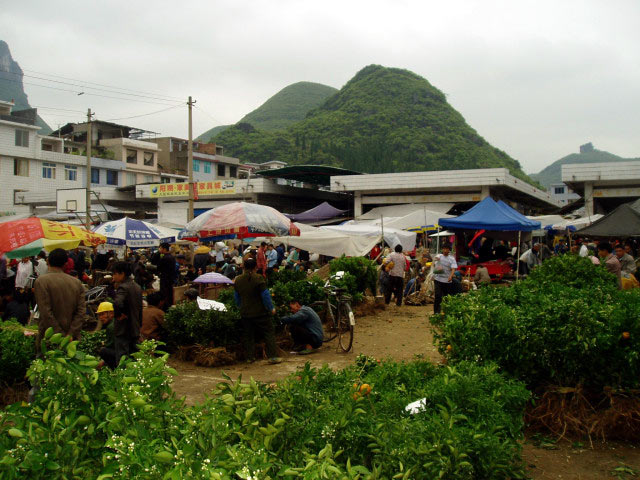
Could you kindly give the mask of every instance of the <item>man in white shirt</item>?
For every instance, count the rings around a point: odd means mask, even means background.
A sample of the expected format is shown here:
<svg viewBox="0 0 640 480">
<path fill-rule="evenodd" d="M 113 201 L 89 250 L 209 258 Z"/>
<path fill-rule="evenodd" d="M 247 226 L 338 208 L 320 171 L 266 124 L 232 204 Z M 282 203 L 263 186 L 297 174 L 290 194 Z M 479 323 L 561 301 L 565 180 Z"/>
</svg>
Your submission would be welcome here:
<svg viewBox="0 0 640 480">
<path fill-rule="evenodd" d="M 454 257 L 450 255 L 450 249 L 449 245 L 442 245 L 442 252 L 436 262 L 434 270 L 434 314 L 439 314 L 441 311 L 441 304 L 443 296 L 448 295 L 452 293 L 452 279 L 457 268 L 457 263 Z"/>
<path fill-rule="evenodd" d="M 35 268 L 35 272 L 38 277 L 47 273 L 48 271 L 48 267 L 46 259 L 46 255 L 44 251 L 41 251 L 38 255 Z"/>
<path fill-rule="evenodd" d="M 18 265 L 17 268 L 15 283 L 15 289 L 22 289 L 26 288 L 29 282 L 29 278 L 33 273 L 33 265 L 30 257 L 24 257 Z"/>
</svg>

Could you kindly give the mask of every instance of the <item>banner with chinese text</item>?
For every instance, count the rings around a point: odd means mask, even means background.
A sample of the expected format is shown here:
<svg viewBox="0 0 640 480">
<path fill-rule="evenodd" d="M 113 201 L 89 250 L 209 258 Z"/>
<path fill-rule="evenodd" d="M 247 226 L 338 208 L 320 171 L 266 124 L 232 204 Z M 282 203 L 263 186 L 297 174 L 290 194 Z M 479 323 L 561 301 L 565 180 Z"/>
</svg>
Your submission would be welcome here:
<svg viewBox="0 0 640 480">
<path fill-rule="evenodd" d="M 227 195 L 236 193 L 235 180 L 220 180 L 222 181 L 200 182 L 194 182 L 195 189 L 194 194 L 195 197 L 206 195 Z M 168 183 L 164 184 L 154 184 L 150 186 L 150 194 L 151 198 L 182 196 L 188 196 L 188 183 Z"/>
</svg>

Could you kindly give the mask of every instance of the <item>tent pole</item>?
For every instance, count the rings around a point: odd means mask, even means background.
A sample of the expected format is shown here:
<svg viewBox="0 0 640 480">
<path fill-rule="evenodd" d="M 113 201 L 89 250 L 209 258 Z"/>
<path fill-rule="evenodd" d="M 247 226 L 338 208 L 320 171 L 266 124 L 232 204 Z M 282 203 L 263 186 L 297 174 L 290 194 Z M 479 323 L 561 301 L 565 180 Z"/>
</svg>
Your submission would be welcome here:
<svg viewBox="0 0 640 480">
<path fill-rule="evenodd" d="M 425 250 L 427 247 L 427 220 L 426 207 L 424 207 L 424 219 L 423 238 L 423 243 Z"/>
<path fill-rule="evenodd" d="M 440 243 L 440 227 L 438 224 L 437 230 L 436 251 L 435 253 L 437 254 L 439 253 Z"/>
<path fill-rule="evenodd" d="M 384 223 L 383 216 L 381 213 L 381 250 L 384 250 Z"/>
<path fill-rule="evenodd" d="M 521 231 L 518 231 L 518 236 L 517 255 L 517 261 L 516 278 L 516 282 L 519 278 L 519 271 L 520 257 L 521 235 Z"/>
</svg>

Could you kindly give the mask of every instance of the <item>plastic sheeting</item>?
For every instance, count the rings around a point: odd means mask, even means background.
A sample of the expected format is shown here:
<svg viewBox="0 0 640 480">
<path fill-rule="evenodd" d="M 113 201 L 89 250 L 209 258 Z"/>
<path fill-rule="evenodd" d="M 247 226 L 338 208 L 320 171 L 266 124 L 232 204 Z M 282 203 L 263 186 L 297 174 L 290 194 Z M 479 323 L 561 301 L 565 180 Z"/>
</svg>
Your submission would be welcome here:
<svg viewBox="0 0 640 480">
<path fill-rule="evenodd" d="M 327 202 L 324 202 L 313 208 L 298 214 L 283 214 L 295 222 L 302 222 L 306 223 L 317 222 L 338 217 L 348 211 L 335 208 Z"/>
<path fill-rule="evenodd" d="M 349 256 L 363 256 L 369 253 L 372 248 L 380 241 L 380 235 L 375 235 L 370 237 L 359 235 L 351 235 L 344 233 L 314 227 L 302 224 L 296 224 L 300 229 L 300 236 L 285 236 L 264 238 L 257 238 L 251 243 L 258 244 L 262 241 L 267 241 L 275 245 L 282 243 L 288 246 L 293 246 L 311 252 L 332 257 Z"/>
<path fill-rule="evenodd" d="M 421 204 L 407 204 L 393 205 L 381 207 L 376 207 L 369 211 L 358 217 L 358 220 L 371 220 L 380 219 L 380 217 L 402 217 L 410 214 L 416 211 L 422 212 L 426 208 L 427 211 L 438 212 L 444 214 L 450 210 L 453 206 L 453 203 L 425 203 Z M 442 214 L 440 218 L 444 217 Z"/>
<path fill-rule="evenodd" d="M 402 245 L 403 251 L 412 251 L 415 247 L 416 237 L 416 233 L 389 227 L 385 224 L 382 229 L 381 225 L 359 224 L 346 224 L 348 225 L 326 226 L 320 227 L 320 230 L 328 230 L 345 234 L 351 236 L 359 236 L 379 239 L 383 232 L 385 242 L 393 248 L 398 244 Z"/>
<path fill-rule="evenodd" d="M 433 228 L 438 225 L 439 218 L 449 218 L 453 216 L 425 209 L 419 209 L 400 217 L 385 217 L 365 222 L 360 221 L 347 223 L 350 225 L 371 224 L 379 225 L 383 224 L 384 228 L 393 228 L 403 230 L 421 231 L 428 228 Z"/>
</svg>

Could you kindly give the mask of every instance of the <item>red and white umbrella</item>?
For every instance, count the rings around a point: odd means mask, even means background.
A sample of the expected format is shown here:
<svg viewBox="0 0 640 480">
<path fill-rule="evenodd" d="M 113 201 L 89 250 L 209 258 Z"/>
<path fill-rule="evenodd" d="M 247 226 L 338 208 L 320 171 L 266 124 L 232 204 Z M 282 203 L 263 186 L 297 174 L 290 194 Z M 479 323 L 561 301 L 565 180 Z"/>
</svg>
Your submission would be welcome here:
<svg viewBox="0 0 640 480">
<path fill-rule="evenodd" d="M 211 209 L 195 218 L 185 226 L 183 237 L 196 236 L 202 238 L 226 236 L 230 238 L 247 238 L 267 236 L 300 236 L 300 231 L 291 220 L 281 213 L 271 207 L 243 202 L 235 202 Z"/>
</svg>

